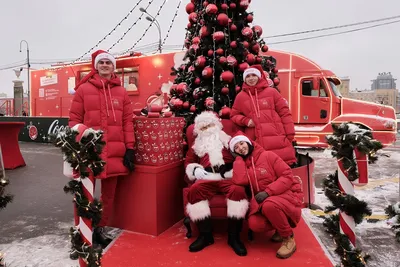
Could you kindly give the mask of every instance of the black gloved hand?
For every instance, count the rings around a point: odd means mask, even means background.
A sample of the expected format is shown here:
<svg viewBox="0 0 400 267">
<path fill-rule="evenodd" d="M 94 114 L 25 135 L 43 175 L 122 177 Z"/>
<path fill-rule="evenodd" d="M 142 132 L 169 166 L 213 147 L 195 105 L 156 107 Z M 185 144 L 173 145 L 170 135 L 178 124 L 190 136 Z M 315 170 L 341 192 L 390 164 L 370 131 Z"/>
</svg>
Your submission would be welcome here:
<svg viewBox="0 0 400 267">
<path fill-rule="evenodd" d="M 267 197 L 268 199 L 269 195 L 267 192 L 263 191 L 264 192 L 258 192 L 260 193 L 256 194 L 255 198 L 258 204 L 259 202 L 259 204 L 262 203 Z"/>
<path fill-rule="evenodd" d="M 132 149 L 127 149 L 124 156 L 123 162 L 124 166 L 128 168 L 131 173 L 135 168 L 133 163 L 134 155 L 134 150 Z"/>
</svg>

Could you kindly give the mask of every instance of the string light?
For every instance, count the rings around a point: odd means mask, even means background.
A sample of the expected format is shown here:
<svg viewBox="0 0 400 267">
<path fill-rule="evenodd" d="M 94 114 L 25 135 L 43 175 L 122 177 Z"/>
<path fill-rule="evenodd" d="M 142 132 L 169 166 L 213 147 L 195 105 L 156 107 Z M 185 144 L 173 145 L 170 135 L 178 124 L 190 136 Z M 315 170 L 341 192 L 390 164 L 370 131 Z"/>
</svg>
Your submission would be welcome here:
<svg viewBox="0 0 400 267">
<path fill-rule="evenodd" d="M 108 52 L 114 48 L 118 43 L 120 43 L 129 31 L 141 20 L 144 15 L 144 13 L 142 12 L 138 19 L 130 26 L 127 30 L 111 47 L 107 49 L 107 53 Z M 155 0 L 151 0 L 145 8 L 147 10 L 154 1 Z M 140 3 L 139 1 L 136 6 Z"/>
<path fill-rule="evenodd" d="M 173 18 L 168 30 L 165 37 L 164 38 L 164 39 L 161 46 L 162 48 L 165 45 L 167 38 L 168 40 L 169 34 L 174 24 L 176 18 L 178 14 L 180 6 L 182 2 L 182 0 L 179 0 L 179 2 L 176 8 L 176 11 Z M 157 52 L 156 50 L 155 54 Z"/>
<path fill-rule="evenodd" d="M 121 53 L 120 55 L 123 55 L 134 49 L 138 43 L 142 40 L 155 21 L 155 19 L 159 16 L 160 12 L 164 6 L 166 4 L 167 0 L 164 0 L 164 1 L 158 10 L 156 16 L 155 14 L 154 18 L 150 24 L 146 29 L 140 38 L 135 42 L 133 46 Z"/>
<path fill-rule="evenodd" d="M 96 48 L 104 41 L 110 36 L 111 36 L 114 31 L 126 20 L 128 19 L 128 18 L 132 13 L 138 6 L 143 0 L 139 0 L 136 4 L 121 21 L 107 34 L 99 41 L 98 41 L 96 45 L 91 48 L 84 54 L 76 60 L 74 60 L 72 64 L 83 59 L 84 57 Z"/>
</svg>

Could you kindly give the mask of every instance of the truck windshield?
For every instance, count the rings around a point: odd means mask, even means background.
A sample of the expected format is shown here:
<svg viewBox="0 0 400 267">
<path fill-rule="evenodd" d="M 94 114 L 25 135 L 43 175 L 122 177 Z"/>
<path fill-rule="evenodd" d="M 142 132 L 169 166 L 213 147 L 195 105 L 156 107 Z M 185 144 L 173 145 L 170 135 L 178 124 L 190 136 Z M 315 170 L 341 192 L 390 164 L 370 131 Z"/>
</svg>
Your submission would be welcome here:
<svg viewBox="0 0 400 267">
<path fill-rule="evenodd" d="M 342 96 L 339 90 L 333 82 L 329 79 L 328 80 L 330 85 L 332 89 L 332 90 L 337 97 L 342 97 Z"/>
</svg>

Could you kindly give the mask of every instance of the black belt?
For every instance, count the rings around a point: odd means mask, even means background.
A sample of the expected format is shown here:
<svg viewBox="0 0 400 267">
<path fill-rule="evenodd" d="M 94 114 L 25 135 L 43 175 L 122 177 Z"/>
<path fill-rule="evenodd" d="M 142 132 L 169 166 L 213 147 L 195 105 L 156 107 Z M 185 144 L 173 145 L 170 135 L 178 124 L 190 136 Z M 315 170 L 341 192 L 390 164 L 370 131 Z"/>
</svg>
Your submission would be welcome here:
<svg viewBox="0 0 400 267">
<path fill-rule="evenodd" d="M 205 171 L 213 173 L 220 173 L 220 174 L 224 179 L 224 173 L 229 171 L 232 170 L 233 166 L 233 163 L 229 163 L 219 166 L 207 167 L 206 166 Z"/>
</svg>

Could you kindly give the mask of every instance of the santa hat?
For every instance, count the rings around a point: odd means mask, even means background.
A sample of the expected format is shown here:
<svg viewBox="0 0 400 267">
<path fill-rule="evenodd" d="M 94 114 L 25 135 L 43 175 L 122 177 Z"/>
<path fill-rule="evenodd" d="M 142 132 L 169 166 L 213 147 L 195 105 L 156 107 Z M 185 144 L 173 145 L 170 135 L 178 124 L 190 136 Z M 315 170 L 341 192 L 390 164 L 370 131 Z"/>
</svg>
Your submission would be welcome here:
<svg viewBox="0 0 400 267">
<path fill-rule="evenodd" d="M 106 59 L 112 62 L 112 63 L 115 69 L 116 65 L 116 59 L 110 54 L 104 51 L 101 50 L 97 51 L 97 54 L 94 59 L 93 61 L 93 54 L 92 57 L 92 62 L 94 65 L 94 69 L 97 69 L 97 65 L 100 60 L 102 60 Z"/>
<path fill-rule="evenodd" d="M 237 135 L 231 139 L 229 143 L 229 147 L 232 153 L 233 151 L 234 153 L 234 148 L 236 144 L 243 141 L 248 143 L 251 144 L 252 144 L 252 143 L 249 138 L 244 135 Z"/>
<path fill-rule="evenodd" d="M 219 117 L 218 116 L 215 112 L 211 111 L 203 111 L 203 112 L 196 116 L 195 120 L 194 121 L 194 130 L 195 134 L 197 134 L 201 132 L 201 128 L 202 128 L 211 124 L 213 124 L 219 128 L 222 129 L 223 127 Z"/>
<path fill-rule="evenodd" d="M 256 75 L 260 80 L 262 76 L 262 74 L 260 70 L 256 68 L 250 67 L 251 68 L 247 68 L 244 72 L 243 75 L 243 79 L 245 79 L 248 75 L 252 74 Z"/>
</svg>

